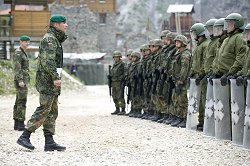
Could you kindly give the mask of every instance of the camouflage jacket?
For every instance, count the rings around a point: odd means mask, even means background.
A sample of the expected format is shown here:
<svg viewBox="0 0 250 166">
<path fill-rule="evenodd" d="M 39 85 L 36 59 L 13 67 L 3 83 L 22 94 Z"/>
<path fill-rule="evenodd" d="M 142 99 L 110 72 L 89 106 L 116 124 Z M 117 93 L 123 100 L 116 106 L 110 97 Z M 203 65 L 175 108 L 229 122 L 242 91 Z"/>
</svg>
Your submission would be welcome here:
<svg viewBox="0 0 250 166">
<path fill-rule="evenodd" d="M 147 64 L 150 59 L 150 55 L 147 56 L 142 58 L 141 63 L 141 70 L 142 74 L 144 77 L 144 79 L 147 73 Z"/>
<path fill-rule="evenodd" d="M 19 81 L 23 80 L 25 84 L 29 83 L 30 79 L 29 72 L 29 60 L 27 56 L 27 55 L 24 50 L 21 47 L 17 49 L 16 48 L 13 59 L 14 67 L 13 65 L 14 71 L 14 80 L 19 82 Z"/>
<path fill-rule="evenodd" d="M 164 50 L 165 55 L 166 56 L 162 57 L 161 62 L 163 63 L 161 64 L 163 67 L 165 75 L 166 74 L 169 76 L 173 75 L 172 74 L 173 65 L 173 61 L 175 58 L 176 48 L 174 44 L 171 44 L 171 45 L 167 47 L 168 48 Z"/>
<path fill-rule="evenodd" d="M 136 61 L 138 62 L 133 62 L 130 68 L 129 73 L 129 81 L 132 87 L 134 86 L 135 78 L 137 79 L 139 79 L 135 77 L 137 77 L 139 72 L 140 72 L 140 66 L 141 68 L 140 63 L 140 61 Z"/>
<path fill-rule="evenodd" d="M 243 63 L 244 57 L 246 53 L 247 47 L 246 43 L 243 39 L 243 37 L 242 33 L 236 32 L 228 36 L 222 44 L 222 45 L 219 50 L 218 59 L 215 66 L 215 72 L 219 72 L 225 74 L 231 74 L 233 75 L 240 71 L 243 66 Z"/>
<path fill-rule="evenodd" d="M 198 78 L 197 77 L 205 75 L 204 66 L 204 61 L 206 54 L 206 50 L 208 45 L 208 41 L 206 38 L 204 39 L 200 42 L 199 41 L 194 51 L 193 52 L 192 61 L 191 72 L 190 70 L 191 76 L 192 74 L 194 78 Z"/>
<path fill-rule="evenodd" d="M 118 82 L 123 80 L 125 76 L 125 63 L 123 61 L 119 61 L 121 62 L 115 63 L 113 65 L 111 71 L 112 82 Z"/>
<path fill-rule="evenodd" d="M 216 56 L 217 47 L 219 40 L 219 38 L 217 37 L 213 37 L 209 43 L 207 47 L 205 58 L 204 63 L 204 69 L 206 74 L 212 70 L 212 64 Z"/>
<path fill-rule="evenodd" d="M 175 54 L 175 59 L 173 61 L 173 74 L 172 74 L 174 82 L 180 81 L 184 83 L 188 82 L 186 81 L 188 77 L 189 72 L 191 64 L 191 55 L 190 51 L 186 48 L 182 48 L 184 49 L 178 50 Z"/>
<path fill-rule="evenodd" d="M 57 72 L 57 68 L 62 68 L 63 66 L 63 51 L 61 43 L 65 40 L 66 40 L 66 35 L 62 31 L 58 31 L 54 28 L 50 27 L 47 32 L 43 37 L 40 43 L 37 67 L 36 80 L 36 89 L 37 89 L 39 93 L 53 95 L 59 95 L 60 93 L 61 88 L 54 85 L 54 81 L 56 80 L 60 80 L 59 74 Z"/>
</svg>

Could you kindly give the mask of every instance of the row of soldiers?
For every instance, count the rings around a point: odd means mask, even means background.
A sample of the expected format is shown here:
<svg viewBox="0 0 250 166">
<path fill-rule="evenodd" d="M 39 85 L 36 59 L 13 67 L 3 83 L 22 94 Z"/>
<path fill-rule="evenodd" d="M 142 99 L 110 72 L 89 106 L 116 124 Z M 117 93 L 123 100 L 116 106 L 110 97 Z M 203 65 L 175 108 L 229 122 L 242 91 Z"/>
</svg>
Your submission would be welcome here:
<svg viewBox="0 0 250 166">
<path fill-rule="evenodd" d="M 190 68 L 191 54 L 187 48 L 188 40 L 184 35 L 177 35 L 167 30 L 163 30 L 159 39 L 155 39 L 144 45 L 140 49 L 140 53 L 132 50 L 128 50 L 127 56 L 130 61 L 127 65 L 121 61 L 121 54 L 119 51 L 115 51 L 113 55 L 115 62 L 110 73 L 109 78 L 112 82 L 112 95 L 116 108 L 116 110 L 111 114 L 126 115 L 125 109 L 124 88 L 127 87 L 127 103 L 131 102 L 131 111 L 127 115 L 131 117 L 135 117 L 157 121 L 163 123 L 170 124 L 173 126 L 185 127 L 186 123 L 187 95 L 187 87 L 186 89 L 187 80 Z"/>
<path fill-rule="evenodd" d="M 172 125 L 173 126 L 182 127 L 186 127 L 186 121 L 188 105 L 187 91 L 190 79 L 195 79 L 196 85 L 200 85 L 201 89 L 200 101 L 198 107 L 199 115 L 197 129 L 202 131 L 204 120 L 207 80 L 212 84 L 214 79 L 220 79 L 222 86 L 226 86 L 231 78 L 235 78 L 238 85 L 243 84 L 245 79 L 249 79 L 250 75 L 249 67 L 250 63 L 248 44 L 250 43 L 250 23 L 244 29 L 244 19 L 239 13 L 231 13 L 226 18 L 214 19 L 208 20 L 205 25 L 201 23 L 195 23 L 190 30 L 191 39 L 195 42 L 195 47 L 192 55 L 187 48 L 188 42 L 187 38 L 183 35 L 178 35 L 167 30 L 162 31 L 159 39 L 152 40 L 147 44 L 142 46 L 139 52 L 129 50 L 127 54 L 128 58 L 131 62 L 126 64 L 121 61 L 121 52 L 115 51 L 113 55 L 115 63 L 111 69 L 108 77 L 110 81 L 109 87 L 112 88 L 112 96 L 117 109 L 111 114 L 126 115 L 125 109 L 124 88 L 127 87 L 127 102 L 131 101 L 131 110 L 127 115 L 131 117 L 138 117 Z"/>
</svg>

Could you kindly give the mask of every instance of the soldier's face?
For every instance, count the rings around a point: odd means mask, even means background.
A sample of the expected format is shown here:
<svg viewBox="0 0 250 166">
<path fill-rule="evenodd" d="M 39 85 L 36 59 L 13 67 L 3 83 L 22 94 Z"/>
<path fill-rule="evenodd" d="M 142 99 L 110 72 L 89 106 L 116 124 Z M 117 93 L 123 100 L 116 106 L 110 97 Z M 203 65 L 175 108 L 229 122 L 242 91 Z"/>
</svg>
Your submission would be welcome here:
<svg viewBox="0 0 250 166">
<path fill-rule="evenodd" d="M 245 30 L 243 34 L 243 37 L 245 41 L 250 41 L 250 30 Z"/>
<path fill-rule="evenodd" d="M 146 56 L 150 54 L 152 52 L 148 49 L 144 51 Z"/>
<path fill-rule="evenodd" d="M 181 42 L 177 40 L 175 42 L 176 48 L 181 48 L 182 46 L 182 42 Z"/>
<path fill-rule="evenodd" d="M 151 45 L 149 47 L 152 53 L 153 51 L 154 53 L 154 47 L 155 46 Z"/>
<path fill-rule="evenodd" d="M 234 27 L 235 23 L 233 20 L 227 20 L 226 22 L 227 30 L 228 34 L 229 33 L 235 30 L 235 25 Z"/>
<path fill-rule="evenodd" d="M 114 57 L 114 60 L 116 63 L 120 61 L 120 57 L 116 57 L 118 56 Z"/>
<path fill-rule="evenodd" d="M 68 26 L 66 22 L 61 22 L 59 23 L 55 23 L 55 28 L 64 32 L 66 32 Z"/>
<path fill-rule="evenodd" d="M 20 44 L 21 48 L 26 49 L 27 49 L 30 43 L 30 41 L 20 41 Z"/>
</svg>

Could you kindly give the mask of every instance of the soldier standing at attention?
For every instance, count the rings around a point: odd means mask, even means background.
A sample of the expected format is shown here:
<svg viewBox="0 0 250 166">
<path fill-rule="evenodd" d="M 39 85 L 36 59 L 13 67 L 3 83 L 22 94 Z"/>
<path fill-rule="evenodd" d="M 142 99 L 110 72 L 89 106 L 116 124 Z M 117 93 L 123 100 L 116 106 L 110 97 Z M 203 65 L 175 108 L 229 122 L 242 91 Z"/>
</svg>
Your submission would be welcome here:
<svg viewBox="0 0 250 166">
<path fill-rule="evenodd" d="M 13 109 L 14 129 L 15 130 L 22 131 L 25 129 L 24 120 L 25 122 L 26 109 L 27 97 L 28 89 L 27 84 L 28 84 L 30 80 L 29 71 L 29 62 L 28 57 L 25 51 L 28 47 L 30 42 L 30 37 L 25 35 L 20 37 L 20 46 L 19 48 L 15 50 L 14 57 L 14 83 L 16 90 L 16 97 L 15 104 Z"/>
<path fill-rule="evenodd" d="M 206 83 L 203 79 L 205 75 L 204 62 L 205 62 L 206 52 L 207 47 L 209 42 L 208 41 L 205 34 L 206 34 L 206 31 L 204 25 L 201 23 L 196 23 L 191 27 L 190 31 L 192 40 L 195 40 L 197 43 L 195 50 L 193 52 L 192 63 L 190 75 L 190 78 L 194 78 L 197 86 L 199 85 L 201 86 L 201 90 L 199 106 L 198 108 L 199 112 L 199 118 L 198 116 L 199 124 L 197 125 L 197 129 L 202 131 L 203 129 L 205 106 L 206 94 Z"/>
<path fill-rule="evenodd" d="M 123 113 L 121 114 L 125 114 L 125 104 L 124 95 L 121 95 L 122 88 L 125 88 L 121 86 L 122 81 L 124 81 L 125 71 L 125 64 L 121 59 L 122 55 L 121 52 L 117 51 L 114 51 L 113 56 L 113 58 L 115 62 L 112 67 L 111 71 L 112 87 L 112 97 L 115 104 L 116 110 L 112 113 L 110 114 L 115 115 L 121 112 Z M 121 106 L 121 111 L 120 109 Z"/>
<path fill-rule="evenodd" d="M 172 73 L 173 80 L 175 84 L 175 90 L 173 94 L 173 98 L 174 110 L 175 114 L 176 112 L 177 120 L 172 123 L 171 122 L 171 126 L 175 126 L 185 128 L 186 126 L 186 120 L 188 104 L 187 93 L 187 81 L 190 68 L 191 64 L 190 65 L 191 59 L 191 55 L 190 51 L 186 48 L 188 42 L 187 38 L 183 35 L 177 35 L 174 39 L 176 43 L 176 47 L 178 51 L 175 54 L 175 58 L 173 64 L 173 75 Z"/>
<path fill-rule="evenodd" d="M 34 150 L 35 147 L 31 144 L 30 139 L 31 133 L 36 131 L 42 124 L 45 138 L 45 142 L 44 151 L 53 151 L 55 150 L 62 151 L 67 148 L 54 142 L 53 137 L 55 133 L 55 122 L 57 118 L 58 114 L 58 96 L 60 95 L 61 87 L 61 78 L 60 76 L 63 65 L 63 51 L 61 43 L 67 39 L 66 31 L 68 26 L 66 22 L 66 17 L 59 15 L 55 15 L 50 18 L 50 22 L 49 29 L 40 42 L 38 59 L 36 77 L 36 88 L 39 93 L 40 106 L 36 108 L 36 110 L 31 117 L 27 124 L 26 128 L 20 137 L 18 138 L 17 143 L 22 146 L 31 150 Z"/>
</svg>

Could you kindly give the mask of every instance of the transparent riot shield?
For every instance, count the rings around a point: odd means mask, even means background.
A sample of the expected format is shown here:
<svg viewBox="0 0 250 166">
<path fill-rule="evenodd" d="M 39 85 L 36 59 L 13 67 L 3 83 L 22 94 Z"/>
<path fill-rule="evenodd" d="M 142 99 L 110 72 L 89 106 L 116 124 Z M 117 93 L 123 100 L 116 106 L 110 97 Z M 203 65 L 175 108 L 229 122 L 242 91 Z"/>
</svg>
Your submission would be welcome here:
<svg viewBox="0 0 250 166">
<path fill-rule="evenodd" d="M 232 131 L 232 143 L 238 145 L 242 145 L 243 143 L 244 124 L 245 112 L 245 108 L 244 89 L 244 85 L 238 86 L 236 84 L 236 79 L 230 79 L 231 97 L 231 113 Z"/>
<path fill-rule="evenodd" d="M 223 140 L 231 140 L 231 123 L 230 125 L 231 120 L 230 116 L 229 97 L 229 85 L 223 86 L 221 84 L 220 79 L 213 79 L 213 86 L 214 106 L 214 110 L 215 130 L 215 138 Z"/>
<path fill-rule="evenodd" d="M 214 113 L 214 107 L 213 90 L 213 86 L 209 83 L 209 79 L 208 81 L 207 86 L 206 100 L 205 109 L 204 124 L 203 131 L 204 135 L 214 137 L 215 135 L 215 130 Z"/>
<path fill-rule="evenodd" d="M 188 101 L 188 110 L 187 115 L 186 128 L 190 130 L 195 130 L 197 129 L 198 119 L 198 112 L 200 97 L 201 90 L 200 85 L 198 86 L 196 85 L 195 80 L 196 79 L 190 79 L 190 85 Z"/>
<path fill-rule="evenodd" d="M 243 143 L 243 147 L 247 149 L 250 149 L 250 80 L 248 80 L 247 83 L 246 101 L 245 114 L 244 129 Z"/>
</svg>

